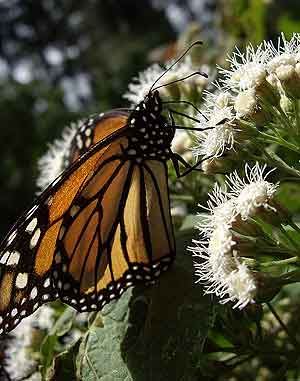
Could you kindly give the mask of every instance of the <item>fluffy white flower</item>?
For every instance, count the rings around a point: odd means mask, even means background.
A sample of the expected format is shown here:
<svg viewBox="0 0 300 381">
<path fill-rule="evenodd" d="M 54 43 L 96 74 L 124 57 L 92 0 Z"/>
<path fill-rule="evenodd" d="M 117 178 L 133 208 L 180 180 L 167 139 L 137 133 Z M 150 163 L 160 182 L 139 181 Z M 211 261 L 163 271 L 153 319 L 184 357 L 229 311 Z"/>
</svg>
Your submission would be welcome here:
<svg viewBox="0 0 300 381">
<path fill-rule="evenodd" d="M 21 379 L 30 374 L 36 365 L 36 361 L 30 358 L 27 348 L 20 343 L 16 340 L 12 340 L 7 348 L 5 352 L 6 356 L 5 365 L 6 372 L 7 371 L 12 379 L 17 380 Z"/>
<path fill-rule="evenodd" d="M 216 258 L 220 256 L 226 255 L 227 253 L 231 251 L 231 249 L 234 245 L 234 241 L 233 241 L 231 232 L 230 231 L 228 226 L 224 225 L 221 225 L 216 227 L 210 236 L 208 244 L 208 251 L 211 255 L 212 258 Z M 213 266 L 212 265 L 213 269 L 217 269 L 218 268 Z"/>
<path fill-rule="evenodd" d="M 255 113 L 257 111 L 258 107 L 258 100 L 254 89 L 248 89 L 237 94 L 234 104 L 234 108 L 236 112 L 237 118 L 242 118 L 249 117 Z"/>
<path fill-rule="evenodd" d="M 34 325 L 41 329 L 48 330 L 52 329 L 53 323 L 53 309 L 47 305 L 43 305 L 32 315 L 34 318 Z"/>
<path fill-rule="evenodd" d="M 248 303 L 253 302 L 256 291 L 256 286 L 255 281 L 251 272 L 244 263 L 239 260 L 233 253 L 233 248 L 235 243 L 232 237 L 229 227 L 222 225 L 213 232 L 208 242 L 202 241 L 193 241 L 197 246 L 188 249 L 194 252 L 193 253 L 196 260 L 195 264 L 196 274 L 200 283 L 204 283 L 205 292 L 209 294 L 214 294 L 219 297 L 221 303 L 234 302 L 233 308 L 237 307 L 241 309 L 245 307 Z"/>
<path fill-rule="evenodd" d="M 204 235 L 208 236 L 219 226 L 230 226 L 235 221 L 237 213 L 234 200 L 231 200 L 226 192 L 216 183 L 211 193 L 208 194 L 209 199 L 207 203 L 207 207 L 199 205 L 202 209 L 206 210 L 208 213 L 203 215 L 199 213 L 200 221 L 197 225 L 197 228 L 202 231 Z"/>
<path fill-rule="evenodd" d="M 26 378 L 26 381 L 42 381 L 42 377 L 41 373 L 37 372 L 36 372 L 33 374 L 28 378 Z"/>
<path fill-rule="evenodd" d="M 139 73 L 138 76 L 133 78 L 132 82 L 128 85 L 128 91 L 122 96 L 126 99 L 130 101 L 132 105 L 138 104 L 145 96 L 149 91 L 154 82 L 155 82 L 164 71 L 164 70 L 161 66 L 157 64 L 153 64 L 145 70 Z"/>
<path fill-rule="evenodd" d="M 197 135 L 198 145 L 192 150 L 197 159 L 199 156 L 203 156 L 205 158 L 217 158 L 223 155 L 225 151 L 233 149 L 235 140 L 235 135 L 236 131 L 230 123 L 225 123 L 215 127 L 215 128 L 208 131 L 202 134 Z"/>
<path fill-rule="evenodd" d="M 201 120 L 201 127 L 204 131 L 195 133 L 196 144 L 193 150 L 193 152 L 197 159 L 200 156 L 206 158 L 217 158 L 223 155 L 225 151 L 234 149 L 235 137 L 237 131 L 234 126 L 235 114 L 232 106 L 231 105 L 231 98 L 229 93 L 223 92 L 210 93 L 206 92 L 206 103 Z"/>
<path fill-rule="evenodd" d="M 248 268 L 244 263 L 238 263 L 236 260 L 236 269 L 231 272 L 226 279 L 227 288 L 226 292 L 230 295 L 221 301 L 221 303 L 226 303 L 230 301 L 235 302 L 233 308 L 237 308 L 242 309 L 248 304 L 254 302 L 254 298 L 257 288 L 252 274 Z"/>
<path fill-rule="evenodd" d="M 170 70 L 166 71 L 175 61 L 170 61 L 163 67 L 157 64 L 153 64 L 145 70 L 139 73 L 138 76 L 134 77 L 128 87 L 128 91 L 123 96 L 124 98 L 130 101 L 132 105 L 135 105 L 142 101 L 153 85 L 163 73 L 165 73 L 161 79 L 155 84 L 155 87 L 169 83 L 173 81 L 180 80 L 190 75 L 194 72 L 200 70 L 193 65 L 191 57 L 188 55 L 181 60 Z M 195 75 L 179 83 L 183 86 L 195 85 L 202 88 L 206 87 L 208 80 L 206 77 L 199 75 Z M 210 71 L 208 65 L 203 65 L 200 69 L 201 72 L 208 74 Z M 168 87 L 159 89 L 162 95 L 167 88 Z"/>
<path fill-rule="evenodd" d="M 219 83 L 215 83 L 216 88 L 217 88 L 216 92 L 213 93 L 209 91 L 204 91 L 206 107 L 210 110 L 219 109 L 224 109 L 228 107 L 232 106 L 233 96 L 229 91 L 223 91 L 220 84 Z"/>
<path fill-rule="evenodd" d="M 17 326 L 13 332 L 14 337 L 8 341 L 8 345 L 5 351 L 5 368 L 7 372 L 8 372 L 12 379 L 17 379 L 22 378 L 30 373 L 36 364 L 36 362 L 28 356 L 28 348 L 31 342 L 32 332 L 32 319 L 33 318 L 29 317 L 24 320 Z"/>
<path fill-rule="evenodd" d="M 282 92 L 282 88 L 288 93 L 298 98 L 300 93 L 299 87 L 300 73 L 300 34 L 294 33 L 291 40 L 287 41 L 283 33 L 278 40 L 277 48 L 270 42 L 264 43 L 272 53 L 271 58 L 268 63 L 267 67 L 269 74 L 268 81 L 276 86 L 280 92 Z"/>
<path fill-rule="evenodd" d="M 53 324 L 53 312 L 51 308 L 47 306 L 42 306 L 36 312 L 25 319 L 13 330 L 11 334 L 13 337 L 8 341 L 8 345 L 5 351 L 5 368 L 6 370 L 12 378 L 17 380 L 25 377 L 30 374 L 37 365 L 36 361 L 30 356 L 30 348 L 32 337 L 33 327 L 44 329 L 50 328 Z"/>
<path fill-rule="evenodd" d="M 68 153 L 72 141 L 75 135 L 82 123 L 81 121 L 76 123 L 72 123 L 70 127 L 69 126 L 64 129 L 62 133 L 62 138 L 54 141 L 54 143 L 50 144 L 47 152 L 39 159 L 38 163 L 39 175 L 36 182 L 37 186 L 42 192 L 51 182 L 55 180 L 66 167 L 65 158 Z"/>
<path fill-rule="evenodd" d="M 278 44 L 276 48 L 272 42 L 266 42 L 265 45 L 267 49 L 271 52 L 271 56 L 267 66 L 269 73 L 276 73 L 277 75 L 277 70 L 283 70 L 285 66 L 286 68 L 293 67 L 299 62 L 300 56 L 300 36 L 298 33 L 294 33 L 290 41 L 286 40 L 283 32 L 278 40 Z"/>
<path fill-rule="evenodd" d="M 266 64 L 269 58 L 270 52 L 266 45 L 261 44 L 255 49 L 251 44 L 247 46 L 245 53 L 243 53 L 238 49 L 227 59 L 230 64 L 230 69 L 219 68 L 220 72 L 224 77 L 221 81 L 227 89 L 229 89 L 235 92 L 259 87 L 265 80 L 267 76 L 267 68 Z"/>
<path fill-rule="evenodd" d="M 245 220 L 254 215 L 259 207 L 263 207 L 267 209 L 271 209 L 268 203 L 275 193 L 278 186 L 278 184 L 274 184 L 266 181 L 267 176 L 275 169 L 266 172 L 266 165 L 261 167 L 258 162 L 251 168 L 247 163 L 245 166 L 245 172 L 246 178 L 241 179 L 236 171 L 227 177 L 227 183 L 230 189 L 231 195 L 236 198 L 235 201 L 237 211 L 243 220 Z"/>
</svg>

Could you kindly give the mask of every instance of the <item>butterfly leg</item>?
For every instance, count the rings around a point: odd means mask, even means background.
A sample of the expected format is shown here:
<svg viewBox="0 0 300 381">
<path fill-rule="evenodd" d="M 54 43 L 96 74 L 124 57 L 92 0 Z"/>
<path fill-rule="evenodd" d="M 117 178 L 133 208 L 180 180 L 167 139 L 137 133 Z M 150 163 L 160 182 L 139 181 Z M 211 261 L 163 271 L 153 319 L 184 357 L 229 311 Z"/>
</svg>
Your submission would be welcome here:
<svg viewBox="0 0 300 381">
<path fill-rule="evenodd" d="M 195 127 L 188 127 L 184 126 L 176 125 L 173 115 L 174 114 L 178 114 L 185 117 L 193 120 L 198 123 L 200 122 L 196 119 L 186 114 L 182 113 L 180 113 L 171 109 L 168 109 L 168 114 L 172 124 L 168 125 L 175 129 L 187 130 L 194 131 L 199 131 L 201 132 L 216 128 L 214 127 L 199 128 Z"/>
<path fill-rule="evenodd" d="M 170 116 L 173 124 L 174 121 L 173 114 L 182 116 L 194 121 L 198 123 L 201 123 L 201 121 L 191 116 L 186 114 L 172 109 L 168 109 L 169 113 L 169 117 Z"/>
<path fill-rule="evenodd" d="M 193 165 L 191 165 L 182 158 L 179 154 L 175 153 L 173 153 L 173 155 L 171 158 L 177 177 L 180 178 L 187 175 L 188 174 L 194 170 L 201 171 L 202 171 L 202 169 L 197 167 L 203 162 L 203 161 L 209 159 L 209 158 L 202 159 L 198 161 Z M 179 162 L 183 164 L 186 169 L 184 172 L 180 173 L 179 164 Z"/>
</svg>

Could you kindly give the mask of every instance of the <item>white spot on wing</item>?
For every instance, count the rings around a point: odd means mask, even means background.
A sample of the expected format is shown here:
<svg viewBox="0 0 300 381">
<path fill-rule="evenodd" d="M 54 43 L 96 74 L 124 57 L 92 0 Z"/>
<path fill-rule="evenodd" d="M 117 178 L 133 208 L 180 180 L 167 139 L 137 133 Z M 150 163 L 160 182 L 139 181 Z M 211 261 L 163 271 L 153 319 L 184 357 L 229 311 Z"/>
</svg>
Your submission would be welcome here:
<svg viewBox="0 0 300 381">
<path fill-rule="evenodd" d="M 87 149 L 91 144 L 91 138 L 88 137 L 85 142 L 85 145 Z"/>
<path fill-rule="evenodd" d="M 10 265 L 17 265 L 19 261 L 20 255 L 20 253 L 18 251 L 14 250 L 10 255 L 8 259 L 7 263 L 8 267 Z"/>
<path fill-rule="evenodd" d="M 26 216 L 26 220 L 31 216 L 38 207 L 38 205 L 36 205 L 32 207 L 29 211 Z"/>
<path fill-rule="evenodd" d="M 33 232 L 37 225 L 38 220 L 37 220 L 36 216 L 35 218 L 33 218 L 27 226 L 25 230 L 26 232 L 31 233 Z"/>
<path fill-rule="evenodd" d="M 28 273 L 19 273 L 16 278 L 16 284 L 17 288 L 22 289 L 26 287 L 28 280 Z"/>
<path fill-rule="evenodd" d="M 17 230 L 14 230 L 10 235 L 8 238 L 8 240 L 7 244 L 10 245 L 15 238 L 17 234 Z"/>
<path fill-rule="evenodd" d="M 0 261 L 1 264 L 6 264 L 6 262 L 10 254 L 10 252 L 8 251 L 6 251 L 1 258 Z"/>
<path fill-rule="evenodd" d="M 47 278 L 44 283 L 44 287 L 46 288 L 50 286 L 50 278 Z"/>
<path fill-rule="evenodd" d="M 38 291 L 36 287 L 34 287 L 31 292 L 30 294 L 30 298 L 33 299 L 35 299 L 38 293 Z"/>
<path fill-rule="evenodd" d="M 39 228 L 37 229 L 36 229 L 30 241 L 30 247 L 31 249 L 35 247 L 37 244 L 40 237 L 41 231 Z"/>
</svg>

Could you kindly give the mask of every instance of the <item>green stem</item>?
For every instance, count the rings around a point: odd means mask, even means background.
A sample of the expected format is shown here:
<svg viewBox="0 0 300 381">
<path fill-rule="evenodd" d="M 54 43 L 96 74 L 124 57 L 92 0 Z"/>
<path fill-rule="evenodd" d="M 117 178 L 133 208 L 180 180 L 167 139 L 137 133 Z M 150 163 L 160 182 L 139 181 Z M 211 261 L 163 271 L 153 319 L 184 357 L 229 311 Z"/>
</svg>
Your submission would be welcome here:
<svg viewBox="0 0 300 381">
<path fill-rule="evenodd" d="M 282 260 L 274 261 L 265 262 L 260 264 L 261 267 L 265 267 L 276 266 L 286 265 L 295 263 L 300 262 L 299 257 L 296 256 L 294 257 Z"/>
<path fill-rule="evenodd" d="M 263 138 L 263 142 L 264 146 L 266 143 L 272 144 L 276 144 L 284 147 L 290 150 L 299 154 L 300 152 L 300 151 L 299 147 L 290 142 L 286 141 L 284 138 L 280 137 L 275 137 L 266 133 L 262 132 L 260 132 L 260 136 Z"/>
<path fill-rule="evenodd" d="M 296 122 L 296 134 L 299 135 L 300 128 L 300 124 L 299 105 L 298 100 L 295 100 L 294 103 L 295 112 Z"/>
<path fill-rule="evenodd" d="M 293 129 L 287 116 L 283 110 L 282 109 L 280 105 L 278 103 L 275 110 L 280 112 L 276 112 L 277 116 L 285 126 L 288 130 L 289 130 Z"/>
<path fill-rule="evenodd" d="M 269 152 L 264 149 L 264 151 L 263 151 L 265 155 L 268 160 L 269 164 L 273 166 L 275 165 L 276 166 L 283 171 L 291 175 L 293 175 L 297 177 L 300 177 L 300 171 L 296 170 L 295 168 L 291 167 L 285 162 L 277 155 L 273 152 L 271 151 Z"/>
<path fill-rule="evenodd" d="M 294 246 L 298 253 L 299 248 L 298 244 L 294 240 L 283 227 L 284 226 L 280 225 L 279 228 L 282 233 L 290 243 Z"/>
<path fill-rule="evenodd" d="M 191 196 L 187 195 L 184 195 L 174 194 L 170 196 L 171 199 L 177 201 L 192 201 L 195 199 Z"/>
</svg>

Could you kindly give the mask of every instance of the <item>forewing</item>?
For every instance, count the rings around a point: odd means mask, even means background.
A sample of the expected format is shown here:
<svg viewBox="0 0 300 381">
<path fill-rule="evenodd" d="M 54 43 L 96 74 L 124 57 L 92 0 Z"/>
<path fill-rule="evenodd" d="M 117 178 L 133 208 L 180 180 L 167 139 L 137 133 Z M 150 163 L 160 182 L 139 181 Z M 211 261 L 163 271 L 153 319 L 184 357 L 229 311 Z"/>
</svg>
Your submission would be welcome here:
<svg viewBox="0 0 300 381">
<path fill-rule="evenodd" d="M 0 334 L 9 332 L 23 318 L 31 314 L 43 303 L 56 299 L 59 295 L 57 291 L 57 283 L 54 278 L 54 269 L 53 265 L 62 228 L 63 221 L 72 216 L 74 209 L 78 206 L 74 202 L 90 182 L 102 162 L 113 155 L 116 151 L 115 146 L 119 147 L 122 142 L 126 145 L 126 139 L 122 138 L 123 133 L 126 128 L 123 117 L 119 121 L 119 128 L 105 138 L 70 167 L 41 194 L 33 207 L 21 217 L 0 245 Z"/>
<path fill-rule="evenodd" d="M 67 165 L 74 162 L 82 155 L 86 152 L 93 146 L 97 143 L 101 141 L 106 137 L 117 131 L 125 125 L 129 114 L 125 111 L 116 110 L 112 110 L 101 114 L 92 116 L 83 121 L 80 126 L 71 143 L 71 146 L 68 155 L 65 159 Z"/>
</svg>

